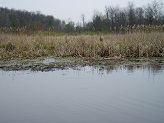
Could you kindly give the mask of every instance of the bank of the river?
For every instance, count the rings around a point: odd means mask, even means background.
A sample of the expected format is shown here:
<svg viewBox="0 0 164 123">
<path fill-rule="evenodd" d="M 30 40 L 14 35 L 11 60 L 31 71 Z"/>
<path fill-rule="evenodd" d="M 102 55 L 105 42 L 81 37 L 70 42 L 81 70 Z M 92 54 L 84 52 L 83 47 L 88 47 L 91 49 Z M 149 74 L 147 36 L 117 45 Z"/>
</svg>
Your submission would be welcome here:
<svg viewBox="0 0 164 123">
<path fill-rule="evenodd" d="M 87 58 L 74 58 L 70 57 L 68 58 L 50 57 L 40 57 L 42 58 L 32 59 L 20 59 L 2 60 L 0 62 L 0 69 L 5 70 L 22 70 L 41 71 L 53 71 L 59 69 L 66 69 L 70 68 L 74 69 L 78 69 L 78 67 L 89 66 L 98 67 L 101 69 L 106 69 L 110 70 L 115 69 L 121 66 L 122 67 L 127 67 L 131 69 L 135 68 L 146 67 L 156 67 L 154 68 L 160 69 L 164 67 L 164 59 L 162 58 L 153 58 L 149 59 L 147 58 L 129 59 L 115 59 L 109 58 L 111 59 L 103 58 L 99 59 Z"/>
</svg>

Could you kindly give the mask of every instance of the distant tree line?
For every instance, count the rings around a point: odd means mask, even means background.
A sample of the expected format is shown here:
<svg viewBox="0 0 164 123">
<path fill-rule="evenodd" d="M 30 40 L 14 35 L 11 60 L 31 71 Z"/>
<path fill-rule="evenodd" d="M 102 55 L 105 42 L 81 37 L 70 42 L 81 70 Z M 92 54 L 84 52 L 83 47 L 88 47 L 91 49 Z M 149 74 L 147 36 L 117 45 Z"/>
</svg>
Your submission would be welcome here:
<svg viewBox="0 0 164 123">
<path fill-rule="evenodd" d="M 140 7 L 135 7 L 135 5 L 131 2 L 129 2 L 127 8 L 122 8 L 110 6 L 105 6 L 105 13 L 103 14 L 99 12 L 96 10 L 94 13 L 93 18 L 91 22 L 86 24 L 86 28 L 88 29 L 88 27 L 93 27 L 95 31 L 117 31 L 122 30 L 128 28 L 130 29 L 135 28 L 139 25 L 163 25 L 164 23 L 164 18 L 163 3 L 155 1 L 151 2 L 153 3 L 146 5 L 148 6 Z"/>
<path fill-rule="evenodd" d="M 49 27 L 54 27 L 55 31 L 62 31 L 65 25 L 65 22 L 58 19 L 56 19 L 52 16 L 48 15 L 47 16 L 42 14 L 39 11 L 35 12 L 30 12 L 23 10 L 19 10 L 4 8 L 0 7 L 0 27 L 4 27 L 19 28 L 17 27 L 22 28 L 22 27 L 26 28 L 31 31 L 48 30 L 51 28 Z"/>
<path fill-rule="evenodd" d="M 65 32 L 69 33 L 74 32 L 85 32 L 89 31 L 93 32 L 116 32 L 121 31 L 123 32 L 127 30 L 125 29 L 132 29 L 142 25 L 147 26 L 149 26 L 154 25 L 152 26 L 164 25 L 164 10 L 163 3 L 155 1 L 152 2 L 152 3 L 142 7 L 135 7 L 135 5 L 131 2 L 129 2 L 127 7 L 125 8 L 116 7 L 110 6 L 105 6 L 104 11 L 105 9 L 104 13 L 102 13 L 97 10 L 94 11 L 91 21 L 87 22 L 85 20 L 85 15 L 83 14 L 81 15 L 82 25 L 81 23 L 75 24 L 72 20 L 67 23 L 64 21 L 57 19 L 50 15 L 46 15 L 40 14 L 42 13 L 38 11 L 36 12 L 30 12 L 23 10 L 19 10 L 4 8 L 0 7 L 0 27 L 6 27 L 14 29 L 15 28 L 24 28 L 30 31 L 46 31 Z"/>
</svg>

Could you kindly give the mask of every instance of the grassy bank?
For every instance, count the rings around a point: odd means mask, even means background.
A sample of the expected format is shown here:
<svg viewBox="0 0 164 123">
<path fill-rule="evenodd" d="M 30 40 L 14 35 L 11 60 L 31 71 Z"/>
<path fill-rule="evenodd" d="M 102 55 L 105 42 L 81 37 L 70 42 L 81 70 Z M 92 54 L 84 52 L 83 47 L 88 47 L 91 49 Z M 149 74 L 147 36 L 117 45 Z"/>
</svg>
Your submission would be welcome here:
<svg viewBox="0 0 164 123">
<path fill-rule="evenodd" d="M 85 57 L 96 58 L 96 59 L 101 57 L 109 59 L 133 58 L 146 57 L 146 58 L 155 57 L 164 57 L 164 33 L 162 32 L 154 32 L 150 33 L 137 33 L 121 34 L 99 35 L 83 35 L 71 36 L 67 35 L 61 36 L 50 36 L 38 35 L 34 36 L 20 35 L 0 34 L 0 58 L 1 60 L 5 59 L 18 58 L 34 58 L 44 56 L 67 57 Z"/>
</svg>

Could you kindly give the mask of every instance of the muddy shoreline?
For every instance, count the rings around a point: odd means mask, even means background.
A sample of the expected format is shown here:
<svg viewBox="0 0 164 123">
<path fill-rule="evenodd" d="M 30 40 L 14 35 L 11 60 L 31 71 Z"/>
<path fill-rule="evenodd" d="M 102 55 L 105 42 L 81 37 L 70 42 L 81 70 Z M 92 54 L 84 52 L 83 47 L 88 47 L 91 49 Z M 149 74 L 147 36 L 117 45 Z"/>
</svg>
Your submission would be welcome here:
<svg viewBox="0 0 164 123">
<path fill-rule="evenodd" d="M 108 70 L 108 71 L 120 68 L 125 68 L 129 70 L 131 70 L 141 68 L 147 68 L 145 67 L 155 70 L 160 70 L 164 68 L 164 58 L 154 58 L 148 59 L 150 58 L 129 59 L 115 59 L 109 58 L 111 59 L 104 58 L 100 59 L 82 58 L 71 58 L 73 57 L 67 58 L 48 57 L 40 57 L 42 58 L 32 59 L 18 59 L 4 60 L 0 60 L 0 70 L 9 71 L 19 71 L 23 70 L 38 71 L 51 71 L 69 69 L 80 69 L 81 67 L 90 66 L 95 67 L 100 69 L 98 70 Z"/>
</svg>

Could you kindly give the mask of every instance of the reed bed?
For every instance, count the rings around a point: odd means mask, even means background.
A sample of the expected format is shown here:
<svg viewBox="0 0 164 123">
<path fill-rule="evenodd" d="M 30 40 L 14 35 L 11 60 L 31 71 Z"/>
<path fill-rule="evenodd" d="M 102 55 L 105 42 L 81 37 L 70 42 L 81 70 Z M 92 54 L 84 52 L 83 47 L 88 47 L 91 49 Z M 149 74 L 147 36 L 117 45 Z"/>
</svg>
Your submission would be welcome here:
<svg viewBox="0 0 164 123">
<path fill-rule="evenodd" d="M 72 36 L 68 35 L 60 36 L 49 36 L 37 35 L 33 36 L 23 35 L 1 34 L 0 35 L 0 60 L 16 58 L 33 58 L 45 56 L 64 57 L 76 57 L 99 58 L 114 59 L 133 58 L 137 58 L 144 57 L 148 58 L 155 57 L 164 57 L 164 32 L 149 32 L 151 33 L 135 32 L 137 33 L 120 34 L 98 35 L 84 35 Z"/>
</svg>

